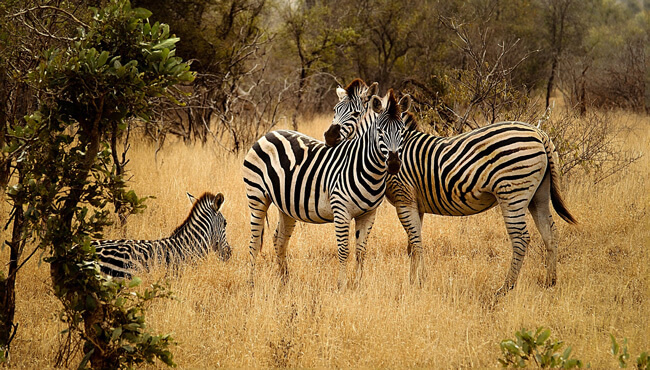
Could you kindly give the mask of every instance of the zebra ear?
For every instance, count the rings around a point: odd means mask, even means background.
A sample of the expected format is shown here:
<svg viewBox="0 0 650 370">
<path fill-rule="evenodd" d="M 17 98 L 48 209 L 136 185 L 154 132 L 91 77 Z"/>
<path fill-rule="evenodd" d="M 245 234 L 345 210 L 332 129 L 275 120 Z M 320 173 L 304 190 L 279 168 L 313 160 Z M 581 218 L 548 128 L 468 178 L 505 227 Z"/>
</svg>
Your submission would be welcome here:
<svg viewBox="0 0 650 370">
<path fill-rule="evenodd" d="M 405 94 L 400 100 L 398 104 L 402 113 L 408 112 L 411 107 L 412 100 L 409 94 Z"/>
<path fill-rule="evenodd" d="M 194 205 L 195 204 L 197 199 L 191 194 L 188 192 L 186 192 L 186 193 L 191 204 L 192 205 Z"/>
<path fill-rule="evenodd" d="M 365 101 L 368 101 L 372 96 L 377 94 L 378 92 L 378 83 L 374 81 L 366 91 L 365 97 Z"/>
<path fill-rule="evenodd" d="M 224 197 L 222 193 L 218 193 L 215 198 L 214 203 L 214 208 L 217 212 L 219 210 L 224 201 Z"/>
<path fill-rule="evenodd" d="M 343 101 L 347 96 L 347 91 L 339 86 L 336 90 L 337 96 L 339 97 L 339 101 Z"/>
<path fill-rule="evenodd" d="M 383 108 L 383 103 L 381 99 L 381 98 L 376 95 L 374 95 L 371 97 L 370 106 L 375 113 L 381 113 L 381 112 Z"/>
</svg>

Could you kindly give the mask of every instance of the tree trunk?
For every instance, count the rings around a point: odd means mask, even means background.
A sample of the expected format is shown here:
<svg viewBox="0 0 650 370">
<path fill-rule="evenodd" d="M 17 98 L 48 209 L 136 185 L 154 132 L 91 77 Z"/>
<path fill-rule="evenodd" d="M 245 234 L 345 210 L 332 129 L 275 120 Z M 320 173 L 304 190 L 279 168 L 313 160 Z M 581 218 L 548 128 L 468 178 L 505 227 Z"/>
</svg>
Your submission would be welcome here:
<svg viewBox="0 0 650 370">
<path fill-rule="evenodd" d="M 551 67 L 551 72 L 548 80 L 546 92 L 545 107 L 545 109 L 548 109 L 550 104 L 550 97 L 552 93 L 554 86 L 554 81 L 557 69 L 558 63 L 558 56 L 554 55 Z"/>
<path fill-rule="evenodd" d="M 585 67 L 582 72 L 580 77 L 578 91 L 578 105 L 580 116 L 583 117 L 586 115 L 586 73 L 589 67 Z"/>
<path fill-rule="evenodd" d="M 128 147 L 129 146 L 125 147 L 122 153 L 122 159 L 118 158 L 117 141 L 118 129 L 118 125 L 116 121 L 112 122 L 111 143 L 110 141 L 111 148 L 111 152 L 116 171 L 116 175 L 120 177 L 124 174 L 125 171 L 124 168 L 127 162 L 125 158 Z M 128 215 L 125 211 L 122 202 L 118 199 L 114 199 L 114 203 L 115 211 L 118 216 L 120 222 L 120 226 L 124 229 Z M 128 142 L 128 136 L 127 139 Z"/>
<path fill-rule="evenodd" d="M 298 129 L 298 125 L 297 118 L 300 112 L 303 100 L 304 89 L 306 82 L 306 68 L 303 66 L 301 70 L 299 82 L 299 87 L 298 91 L 297 104 L 295 108 L 294 112 L 292 116 L 292 130 L 297 131 Z"/>
<path fill-rule="evenodd" d="M 101 137 L 99 129 L 104 101 L 100 101 L 98 114 L 94 121 L 82 125 L 81 137 L 87 139 L 86 152 L 75 175 L 75 178 L 70 180 L 71 188 L 69 195 L 64 203 L 61 227 L 71 231 L 76 208 L 84 191 L 83 186 L 79 187 L 75 185 L 84 183 L 90 172 L 100 148 Z M 93 368 L 102 369 L 110 368 L 115 365 L 108 363 L 102 346 L 103 342 L 94 326 L 102 322 L 104 315 L 105 305 L 96 297 L 87 297 L 86 304 L 86 309 L 82 315 L 86 342 L 84 350 L 87 354 L 91 349 L 93 352 L 89 360 Z M 56 291 L 66 292 L 66 272 L 62 265 L 71 260 L 70 253 L 74 255 L 76 252 L 69 249 L 60 248 L 70 243 L 66 240 L 53 240 L 54 247 L 55 247 L 50 266 L 50 271 L 53 285 Z M 69 297 L 64 293 L 60 298 L 65 304 L 73 301 L 73 297 Z M 94 302 L 88 302 L 89 298 Z"/>
<path fill-rule="evenodd" d="M 14 323 L 15 311 L 15 287 L 18 268 L 18 263 L 24 244 L 22 235 L 24 218 L 22 204 L 18 204 L 14 206 L 13 221 L 12 240 L 9 244 L 10 248 L 10 258 L 8 272 L 6 279 L 0 279 L 0 350 L 5 351 L 5 357 L 7 357 L 9 352 L 11 342 L 15 334 L 17 327 Z"/>
</svg>

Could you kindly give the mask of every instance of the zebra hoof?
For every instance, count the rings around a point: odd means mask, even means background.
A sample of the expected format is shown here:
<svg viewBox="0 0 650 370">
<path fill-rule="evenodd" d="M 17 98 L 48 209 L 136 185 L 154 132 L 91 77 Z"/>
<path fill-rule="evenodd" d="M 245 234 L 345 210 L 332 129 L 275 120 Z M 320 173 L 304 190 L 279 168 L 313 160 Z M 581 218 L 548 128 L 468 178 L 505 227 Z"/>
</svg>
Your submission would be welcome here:
<svg viewBox="0 0 650 370">
<path fill-rule="evenodd" d="M 556 284 L 556 278 L 547 278 L 544 285 L 545 288 L 550 288 L 555 286 Z"/>
<path fill-rule="evenodd" d="M 514 285 L 505 285 L 505 284 L 499 288 L 495 293 L 496 298 L 500 297 L 504 297 L 508 292 L 514 288 Z"/>
</svg>

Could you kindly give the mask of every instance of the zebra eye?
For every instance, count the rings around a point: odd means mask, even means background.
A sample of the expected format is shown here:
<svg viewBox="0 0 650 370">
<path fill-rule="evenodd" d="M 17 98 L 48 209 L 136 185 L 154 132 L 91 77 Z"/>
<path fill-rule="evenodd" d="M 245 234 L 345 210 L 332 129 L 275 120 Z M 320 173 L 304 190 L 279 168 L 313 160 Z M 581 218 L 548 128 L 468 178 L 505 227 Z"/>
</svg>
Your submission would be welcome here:
<svg viewBox="0 0 650 370">
<path fill-rule="evenodd" d="M 360 116 L 360 112 L 354 112 L 350 115 L 352 115 L 352 117 L 357 118 Z"/>
</svg>

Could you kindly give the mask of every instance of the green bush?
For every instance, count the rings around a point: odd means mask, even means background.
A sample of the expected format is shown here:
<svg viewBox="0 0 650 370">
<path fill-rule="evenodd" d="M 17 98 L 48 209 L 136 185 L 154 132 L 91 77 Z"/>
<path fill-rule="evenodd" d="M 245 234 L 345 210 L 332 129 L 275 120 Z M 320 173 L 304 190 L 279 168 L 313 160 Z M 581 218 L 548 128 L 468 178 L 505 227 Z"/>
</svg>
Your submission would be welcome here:
<svg viewBox="0 0 650 370">
<path fill-rule="evenodd" d="M 611 349 L 611 354 L 617 358 L 620 368 L 627 368 L 627 361 L 630 357 L 627 346 L 627 338 L 624 339 L 622 345 L 618 344 L 614 336 L 610 334 L 612 344 Z M 643 352 L 637 357 L 636 364 L 636 368 L 640 370 L 650 370 L 650 356 L 647 352 Z"/>
<path fill-rule="evenodd" d="M 579 360 L 570 358 L 571 348 L 569 345 L 560 355 L 559 351 L 564 344 L 562 341 L 552 341 L 549 339 L 551 331 L 540 326 L 535 332 L 523 329 L 515 333 L 516 340 L 506 339 L 501 341 L 500 346 L 504 358 L 497 359 L 503 367 L 525 367 L 529 365 L 544 368 L 560 368 L 569 369 L 577 367 L 581 368 L 583 363 Z"/>
<path fill-rule="evenodd" d="M 543 368 L 562 368 L 566 369 L 575 368 L 580 368 L 584 365 L 581 360 L 570 358 L 571 348 L 569 345 L 560 355 L 559 351 L 564 344 L 563 341 L 552 341 L 549 339 L 551 334 L 550 330 L 540 326 L 535 332 L 526 330 L 525 328 L 515 333 L 515 339 L 505 339 L 500 342 L 500 346 L 503 357 L 498 359 L 499 363 L 504 367 L 518 367 L 523 368 L 530 365 Z M 627 346 L 627 339 L 624 339 L 621 345 L 617 342 L 614 336 L 610 333 L 611 343 L 611 354 L 616 357 L 620 368 L 626 368 L 630 357 Z M 643 352 L 636 358 L 636 369 L 641 370 L 650 370 L 650 356 L 647 352 Z M 585 367 L 590 367 L 589 362 Z"/>
</svg>

